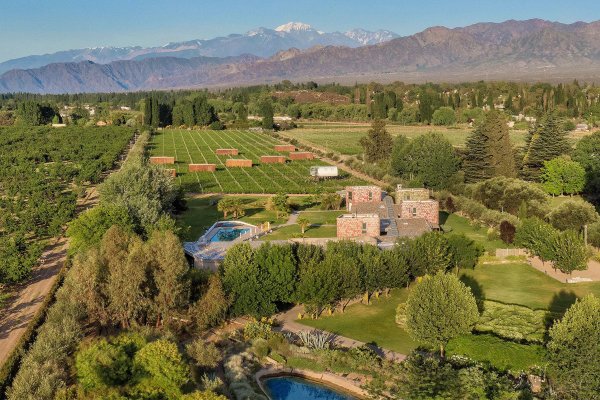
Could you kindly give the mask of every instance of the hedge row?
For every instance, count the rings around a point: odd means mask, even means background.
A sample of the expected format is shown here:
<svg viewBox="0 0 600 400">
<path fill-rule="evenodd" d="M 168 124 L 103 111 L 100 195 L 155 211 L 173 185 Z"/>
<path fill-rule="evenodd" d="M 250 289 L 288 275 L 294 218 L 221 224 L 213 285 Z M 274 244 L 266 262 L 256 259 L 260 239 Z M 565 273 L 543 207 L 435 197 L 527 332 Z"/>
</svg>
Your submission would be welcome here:
<svg viewBox="0 0 600 400">
<path fill-rule="evenodd" d="M 527 307 L 516 305 L 511 305 L 487 300 L 482 303 L 484 309 L 475 327 L 475 330 L 482 333 L 491 333 L 502 338 L 520 342 L 539 343 L 543 343 L 546 329 L 546 325 L 547 311 L 541 310 L 533 310 Z"/>
</svg>

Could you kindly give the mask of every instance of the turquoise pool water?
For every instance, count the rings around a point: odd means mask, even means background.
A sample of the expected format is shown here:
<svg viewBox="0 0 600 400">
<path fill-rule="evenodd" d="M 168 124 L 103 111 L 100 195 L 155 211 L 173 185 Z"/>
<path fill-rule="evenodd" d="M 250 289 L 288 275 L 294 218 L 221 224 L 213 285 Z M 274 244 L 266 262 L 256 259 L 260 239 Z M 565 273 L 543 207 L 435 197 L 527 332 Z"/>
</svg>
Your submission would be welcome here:
<svg viewBox="0 0 600 400">
<path fill-rule="evenodd" d="M 356 398 L 336 391 L 330 388 L 308 380 L 296 377 L 283 376 L 265 379 L 263 383 L 269 397 L 273 400 L 356 400 Z"/>
<path fill-rule="evenodd" d="M 219 242 L 232 241 L 244 234 L 250 232 L 250 228 L 243 228 L 223 227 L 219 227 L 217 232 L 211 237 L 210 242 Z"/>
</svg>

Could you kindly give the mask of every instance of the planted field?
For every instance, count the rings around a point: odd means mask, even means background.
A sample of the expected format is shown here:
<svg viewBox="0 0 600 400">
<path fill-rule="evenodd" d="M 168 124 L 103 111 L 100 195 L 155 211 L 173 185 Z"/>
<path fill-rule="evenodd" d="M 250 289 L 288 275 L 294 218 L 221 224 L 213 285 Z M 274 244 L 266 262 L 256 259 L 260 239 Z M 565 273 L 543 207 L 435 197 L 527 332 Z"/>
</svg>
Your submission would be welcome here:
<svg viewBox="0 0 600 400">
<path fill-rule="evenodd" d="M 361 138 L 365 136 L 370 127 L 369 123 L 343 123 L 304 123 L 302 127 L 289 132 L 282 132 L 283 135 L 288 135 L 302 141 L 346 155 L 356 155 L 363 151 L 359 142 Z M 394 137 L 402 134 L 411 139 L 430 132 L 440 133 L 449 140 L 452 145 L 458 147 L 463 147 L 468 136 L 474 129 L 464 125 L 449 128 L 438 126 L 410 126 L 394 125 L 388 124 L 386 127 L 387 131 Z M 526 131 L 511 130 L 510 133 L 512 141 L 515 146 L 522 146 L 525 142 Z"/>
<path fill-rule="evenodd" d="M 265 134 L 243 131 L 207 131 L 170 129 L 158 132 L 153 136 L 150 148 L 152 156 L 167 156 L 176 157 L 174 167 L 177 171 L 177 179 L 186 192 L 213 193 L 313 193 L 319 190 L 337 190 L 349 185 L 365 184 L 361 180 L 341 171 L 341 178 L 318 182 L 312 179 L 309 173 L 310 166 L 329 165 L 319 160 L 296 160 L 285 163 L 260 163 L 261 156 L 288 156 L 287 152 L 276 152 L 274 146 L 283 143 Z M 226 167 L 227 159 L 246 159 L 252 161 L 253 167 Z M 189 172 L 188 164 L 216 164 L 216 171 L 199 171 Z M 216 149 L 239 149 L 239 155 L 216 155 Z"/>
</svg>

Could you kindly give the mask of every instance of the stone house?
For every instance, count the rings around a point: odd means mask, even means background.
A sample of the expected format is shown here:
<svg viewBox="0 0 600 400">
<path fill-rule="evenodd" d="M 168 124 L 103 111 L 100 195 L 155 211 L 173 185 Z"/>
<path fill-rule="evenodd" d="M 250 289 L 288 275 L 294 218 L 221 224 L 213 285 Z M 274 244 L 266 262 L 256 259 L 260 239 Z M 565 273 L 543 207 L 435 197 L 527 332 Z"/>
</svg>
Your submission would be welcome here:
<svg viewBox="0 0 600 400">
<path fill-rule="evenodd" d="M 439 203 L 435 200 L 431 199 L 429 190 L 421 188 L 403 188 L 399 185 L 396 192 L 396 202 L 380 188 L 376 186 L 359 186 L 347 187 L 345 192 L 346 208 L 349 213 L 337 218 L 337 237 L 343 239 L 362 237 L 366 236 L 384 241 L 395 241 L 397 237 L 415 237 L 432 230 L 439 229 Z M 377 223 L 378 229 L 374 228 Z"/>
</svg>

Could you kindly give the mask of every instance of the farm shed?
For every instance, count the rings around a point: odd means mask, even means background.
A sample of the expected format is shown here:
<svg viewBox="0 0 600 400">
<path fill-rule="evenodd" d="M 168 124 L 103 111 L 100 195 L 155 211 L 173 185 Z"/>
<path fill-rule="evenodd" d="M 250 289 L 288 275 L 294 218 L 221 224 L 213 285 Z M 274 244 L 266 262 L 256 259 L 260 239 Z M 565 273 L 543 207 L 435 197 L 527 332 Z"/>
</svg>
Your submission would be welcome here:
<svg viewBox="0 0 600 400">
<path fill-rule="evenodd" d="M 216 171 L 216 164 L 189 164 L 188 167 L 189 172 L 212 172 Z"/>
<path fill-rule="evenodd" d="M 226 166 L 229 167 L 242 167 L 247 168 L 252 167 L 252 160 L 250 159 L 227 159 L 226 162 Z"/>
<path fill-rule="evenodd" d="M 296 147 L 293 145 L 275 145 L 274 148 L 275 151 L 282 152 L 294 152 L 296 151 Z"/>
<path fill-rule="evenodd" d="M 167 164 L 175 164 L 175 159 L 174 157 L 160 156 L 156 156 L 154 157 L 150 157 L 150 159 L 149 159 L 151 164 L 160 164 L 158 165 Z"/>
<path fill-rule="evenodd" d="M 314 154 L 310 152 L 293 152 L 289 154 L 289 158 L 292 160 L 310 160 L 314 159 Z"/>
<path fill-rule="evenodd" d="M 263 163 L 267 164 L 274 163 L 280 163 L 282 164 L 286 162 L 286 157 L 284 156 L 261 156 L 260 158 L 260 162 Z"/>
</svg>

